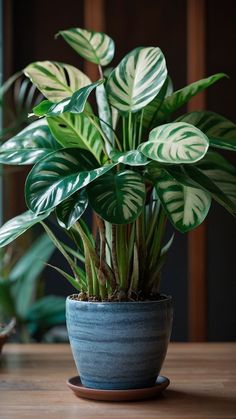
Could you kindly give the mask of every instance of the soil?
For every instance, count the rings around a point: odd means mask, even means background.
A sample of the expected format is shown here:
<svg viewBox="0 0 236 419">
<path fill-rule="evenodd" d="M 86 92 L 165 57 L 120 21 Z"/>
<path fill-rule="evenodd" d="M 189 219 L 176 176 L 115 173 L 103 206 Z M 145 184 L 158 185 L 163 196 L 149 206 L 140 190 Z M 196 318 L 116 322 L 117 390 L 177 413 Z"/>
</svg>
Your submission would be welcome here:
<svg viewBox="0 0 236 419">
<path fill-rule="evenodd" d="M 104 302 L 137 302 L 144 301 L 142 302 L 155 301 L 162 300 L 166 298 L 166 296 L 158 293 L 157 294 L 153 294 L 146 296 L 140 294 L 140 295 L 136 293 L 132 295 L 129 297 L 124 291 L 120 290 L 110 297 L 105 300 L 101 300 Z M 78 301 L 100 302 L 102 301 L 96 297 L 88 297 L 86 293 L 82 292 L 78 294 L 74 294 L 69 297 L 70 299 Z"/>
</svg>

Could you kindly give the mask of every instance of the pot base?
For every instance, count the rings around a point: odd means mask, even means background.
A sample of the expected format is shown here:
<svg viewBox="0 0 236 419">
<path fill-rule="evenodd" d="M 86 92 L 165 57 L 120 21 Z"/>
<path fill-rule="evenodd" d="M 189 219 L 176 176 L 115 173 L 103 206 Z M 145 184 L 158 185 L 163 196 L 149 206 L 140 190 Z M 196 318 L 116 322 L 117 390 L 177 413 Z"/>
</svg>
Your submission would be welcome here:
<svg viewBox="0 0 236 419">
<path fill-rule="evenodd" d="M 79 376 L 76 376 L 68 379 L 67 384 L 77 397 L 80 397 L 88 399 L 106 401 L 128 401 L 141 400 L 153 398 L 160 394 L 163 390 L 167 388 L 170 383 L 170 381 L 167 377 L 161 376 L 158 377 L 155 385 L 151 387 L 145 388 L 126 390 L 101 390 L 89 388 L 84 387 L 81 382 Z"/>
</svg>

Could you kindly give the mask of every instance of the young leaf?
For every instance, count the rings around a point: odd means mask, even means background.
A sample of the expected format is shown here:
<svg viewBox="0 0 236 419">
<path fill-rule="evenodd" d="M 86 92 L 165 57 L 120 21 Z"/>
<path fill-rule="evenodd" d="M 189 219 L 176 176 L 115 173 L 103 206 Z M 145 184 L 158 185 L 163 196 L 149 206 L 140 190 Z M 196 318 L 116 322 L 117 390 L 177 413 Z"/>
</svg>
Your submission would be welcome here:
<svg viewBox="0 0 236 419">
<path fill-rule="evenodd" d="M 78 147 L 90 151 L 94 156 L 99 163 L 102 159 L 103 147 L 103 140 L 99 132 L 96 128 L 90 121 L 88 117 L 83 114 L 73 115 L 75 114 L 67 113 L 56 117 L 48 117 L 47 121 L 52 134 L 60 144 L 64 147 Z"/>
<path fill-rule="evenodd" d="M 177 164 L 186 163 L 190 164 L 199 160 L 204 156 L 208 148 L 208 139 L 201 131 L 192 125 L 182 122 L 177 122 L 175 123 L 165 124 L 153 129 L 150 134 L 147 142 L 141 144 L 138 148 L 144 155 L 153 160 L 164 163 L 173 163 Z"/>
<path fill-rule="evenodd" d="M 37 223 L 49 216 L 50 212 L 45 212 L 43 213 L 44 214 L 38 215 L 30 211 L 27 211 L 20 215 L 19 215 L 8 221 L 0 228 L 0 247 L 3 247 L 15 240 L 15 239 Z"/>
<path fill-rule="evenodd" d="M 103 83 L 103 80 L 100 80 L 96 82 L 88 85 L 79 89 L 79 90 L 74 92 L 72 96 L 64 99 L 58 103 L 53 105 L 49 108 L 47 112 L 47 116 L 55 116 L 68 112 L 68 113 L 77 114 L 82 113 L 84 110 L 88 97 L 93 90 L 102 83 Z"/>
<path fill-rule="evenodd" d="M 71 195 L 67 200 L 66 200 L 57 206 L 56 211 L 57 218 L 59 223 L 63 228 L 70 229 L 73 224 L 82 216 L 88 205 L 88 201 L 87 194 L 85 189 L 83 189 Z"/>
<path fill-rule="evenodd" d="M 38 213 L 51 209 L 55 207 L 68 198 L 74 193 L 81 189 L 100 176 L 110 170 L 116 164 L 110 164 L 102 167 L 98 167 L 98 163 L 90 152 L 77 148 L 66 148 L 55 152 L 43 159 L 34 166 L 27 178 L 25 188 L 25 195 L 27 204 L 29 208 Z"/>
<path fill-rule="evenodd" d="M 162 51 L 158 48 L 150 47 L 144 48 L 140 47 L 135 49 L 125 56 L 118 66 L 113 70 L 109 78 L 107 85 L 108 96 L 110 101 L 113 106 L 122 112 L 136 112 L 145 107 L 157 95 L 165 81 L 167 74 L 165 59 Z"/>
<path fill-rule="evenodd" d="M 46 120 L 45 119 L 41 119 L 34 122 L 28 126 L 15 136 L 3 144 L 0 148 L 0 163 L 15 165 L 22 165 L 33 164 L 37 162 L 42 158 L 46 156 L 52 152 L 60 148 L 58 144 L 55 140 L 51 133 Z"/>
<path fill-rule="evenodd" d="M 146 165 L 150 162 L 142 153 L 137 150 L 131 150 L 126 152 L 122 152 L 115 150 L 112 150 L 111 154 L 110 152 L 110 157 L 114 163 L 115 162 L 126 164 L 132 166 L 141 166 Z"/>
<path fill-rule="evenodd" d="M 129 170 L 119 172 L 111 172 L 104 175 L 94 182 L 87 188 L 89 201 L 94 210 L 105 220 L 115 224 L 125 224 L 133 222 L 141 212 L 143 208 L 146 194 L 145 191 L 145 186 L 140 175 L 136 172 Z"/>
<path fill-rule="evenodd" d="M 48 100 L 43 100 L 43 101 L 38 104 L 38 105 L 33 108 L 33 111 L 34 115 L 41 117 L 45 115 L 54 104 L 54 103 Z"/>
<path fill-rule="evenodd" d="M 33 62 L 24 69 L 24 74 L 29 77 L 33 84 L 37 86 L 37 87 L 49 101 L 56 103 L 72 95 L 74 92 L 91 83 L 90 79 L 86 75 L 76 68 L 70 65 L 56 62 L 49 61 Z"/>
<path fill-rule="evenodd" d="M 211 202 L 210 194 L 200 189 L 186 186 L 178 182 L 167 173 L 163 171 L 162 176 L 161 175 L 155 184 L 158 196 L 171 222 L 178 231 L 182 232 L 186 232 L 195 228 L 203 222 L 209 210 Z"/>
<path fill-rule="evenodd" d="M 61 35 L 68 44 L 81 56 L 89 61 L 102 66 L 105 66 L 109 64 L 113 58 L 115 49 L 114 42 L 109 36 L 101 32 L 88 31 L 84 29 L 78 28 L 73 28 L 63 31 L 59 31 L 58 35 Z"/>
<path fill-rule="evenodd" d="M 196 111 L 185 114 L 175 120 L 181 122 L 186 122 L 191 124 L 195 126 L 205 133 L 209 140 L 209 145 L 212 147 L 221 148 L 231 150 L 236 150 L 236 124 L 232 122 L 226 118 L 213 112 L 207 111 Z"/>
</svg>

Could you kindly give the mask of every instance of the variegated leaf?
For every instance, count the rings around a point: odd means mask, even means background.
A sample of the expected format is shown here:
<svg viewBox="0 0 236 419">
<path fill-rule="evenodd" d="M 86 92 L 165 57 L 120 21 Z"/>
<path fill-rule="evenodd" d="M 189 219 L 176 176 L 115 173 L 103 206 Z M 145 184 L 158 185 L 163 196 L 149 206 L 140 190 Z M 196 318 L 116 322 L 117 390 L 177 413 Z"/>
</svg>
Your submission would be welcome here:
<svg viewBox="0 0 236 419">
<path fill-rule="evenodd" d="M 34 122 L 28 126 L 15 136 L 3 144 L 0 148 L 0 162 L 5 164 L 16 165 L 20 165 L 33 164 L 37 162 L 42 158 L 59 148 L 59 145 L 52 135 L 45 119 L 41 119 Z"/>
<path fill-rule="evenodd" d="M 26 181 L 25 196 L 28 207 L 34 212 L 39 213 L 51 209 L 55 207 L 68 198 L 74 193 L 84 187 L 97 178 L 111 169 L 115 164 L 107 165 L 103 167 L 98 167 L 98 163 L 91 153 L 85 150 L 77 148 L 67 148 L 55 152 L 43 159 L 35 165 L 29 174 Z"/>
<path fill-rule="evenodd" d="M 153 129 L 150 133 L 148 141 L 141 144 L 138 148 L 144 155 L 151 159 L 164 163 L 173 163 L 177 164 L 186 163 L 193 163 L 203 158 L 208 148 L 208 138 L 200 130 L 192 125 L 185 123 L 176 122 L 176 123 L 165 124 Z"/>
<path fill-rule="evenodd" d="M 117 150 L 112 150 L 111 154 L 110 152 L 110 157 L 114 163 L 115 162 L 126 164 L 132 166 L 141 166 L 146 165 L 150 162 L 142 153 L 137 150 L 132 150 L 125 152 L 121 152 Z"/>
<path fill-rule="evenodd" d="M 86 75 L 76 68 L 70 65 L 51 61 L 33 62 L 24 69 L 24 74 L 29 77 L 32 82 L 43 94 L 46 98 L 52 102 L 56 103 L 72 95 L 76 91 L 87 85 L 92 84 L 90 80 Z"/>
<path fill-rule="evenodd" d="M 185 114 L 179 117 L 176 121 L 181 122 L 186 122 L 192 124 L 198 128 L 207 135 L 211 147 L 221 148 L 231 150 L 236 150 L 236 124 L 224 117 L 213 112 L 207 111 L 196 111 Z"/>
<path fill-rule="evenodd" d="M 106 140 L 106 150 L 108 154 L 111 150 L 112 147 L 114 147 L 114 133 L 112 127 L 112 115 L 110 107 L 108 101 L 106 91 L 104 85 L 99 85 L 96 89 L 96 99 L 98 108 L 98 112 L 100 120 L 100 124 L 104 133 L 108 140 L 107 142 Z"/>
<path fill-rule="evenodd" d="M 163 53 L 159 48 L 152 47 L 140 48 L 135 49 L 125 56 L 118 66 L 112 71 L 107 84 L 107 88 L 109 99 L 112 105 L 120 111 L 123 112 L 136 112 L 143 108 L 155 98 L 165 81 L 167 74 L 165 59 Z"/>
<path fill-rule="evenodd" d="M 198 169 L 212 181 L 232 202 L 235 206 L 236 210 L 236 168 L 227 161 L 224 157 L 219 154 L 215 152 L 208 152 L 206 156 L 197 164 Z"/>
<path fill-rule="evenodd" d="M 113 58 L 115 49 L 114 42 L 109 36 L 103 33 L 99 32 L 90 31 L 85 29 L 77 28 L 72 28 L 64 31 L 59 31 L 58 35 L 61 35 L 68 44 L 81 56 L 89 61 L 102 66 L 105 66 L 109 64 Z"/>
<path fill-rule="evenodd" d="M 211 202 L 210 194 L 201 189 L 186 186 L 178 182 L 166 172 L 163 171 L 162 175 L 158 179 L 155 184 L 158 195 L 169 219 L 176 229 L 182 232 L 186 232 L 195 228 L 203 222 L 209 210 Z"/>
<path fill-rule="evenodd" d="M 40 215 L 36 215 L 36 214 L 30 211 L 27 211 L 20 215 L 19 215 L 8 221 L 0 228 L 0 247 L 3 247 L 7 245 L 13 241 L 19 236 L 25 232 L 34 225 L 49 216 L 50 212 L 46 212 Z"/>
<path fill-rule="evenodd" d="M 49 108 L 47 112 L 47 116 L 56 116 L 65 113 L 69 112 L 75 114 L 82 113 L 84 110 L 88 97 L 93 90 L 103 82 L 104 81 L 100 80 L 96 82 L 88 85 L 82 88 L 75 92 L 74 92 L 72 96 L 64 99 L 58 103 L 53 105 Z"/>
<path fill-rule="evenodd" d="M 96 212 L 105 220 L 115 224 L 126 224 L 134 221 L 142 211 L 145 201 L 145 186 L 141 176 L 136 172 L 129 170 L 119 172 L 114 172 L 112 171 L 104 175 L 87 187 L 89 201 L 95 212 Z"/>
<path fill-rule="evenodd" d="M 47 119 L 49 127 L 53 135 L 60 144 L 64 147 L 77 147 L 88 150 L 92 153 L 99 163 L 101 160 L 103 149 L 103 141 L 101 136 L 99 132 L 90 121 L 86 115 L 82 114 L 74 114 L 66 113 L 59 116 L 53 117 L 48 117 Z"/>
<path fill-rule="evenodd" d="M 88 201 L 87 194 L 85 189 L 83 189 L 71 195 L 68 199 L 67 199 L 57 206 L 56 211 L 57 219 L 62 228 L 70 229 L 73 224 L 82 216 L 88 205 Z"/>
</svg>

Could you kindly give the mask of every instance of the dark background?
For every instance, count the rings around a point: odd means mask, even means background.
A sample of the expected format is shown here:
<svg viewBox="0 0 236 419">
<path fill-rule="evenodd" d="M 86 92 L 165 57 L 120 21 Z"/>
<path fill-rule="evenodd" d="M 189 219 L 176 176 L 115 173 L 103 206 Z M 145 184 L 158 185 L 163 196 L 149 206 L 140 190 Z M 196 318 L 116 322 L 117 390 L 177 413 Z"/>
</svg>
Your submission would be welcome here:
<svg viewBox="0 0 236 419">
<path fill-rule="evenodd" d="M 105 5 L 105 31 L 115 40 L 117 53 L 113 65 L 118 63 L 123 56 L 136 46 L 159 46 L 165 54 L 169 72 L 174 82 L 175 91 L 187 84 L 187 37 L 186 12 L 187 6 L 185 0 L 106 0 Z M 82 0 L 53 1 L 45 0 L 35 1 L 23 0 L 5 1 L 5 8 L 7 19 L 5 23 L 5 77 L 21 69 L 32 61 L 49 59 L 70 63 L 83 69 L 83 60 L 61 39 L 54 40 L 54 36 L 59 30 L 74 27 L 84 27 L 84 9 Z M 236 300 L 235 271 L 235 220 L 216 204 L 213 204 L 207 223 L 207 281 L 208 341 L 236 340 L 236 324 L 234 310 Z M 206 0 L 206 76 L 219 72 L 226 72 L 231 80 L 222 80 L 207 91 L 207 109 L 217 112 L 235 121 L 236 66 L 235 59 L 235 47 L 236 43 L 235 30 L 236 15 L 235 10 L 235 1 L 225 0 L 226 1 Z M 175 319 L 172 340 L 184 341 L 188 339 L 187 324 L 188 317 L 187 236 L 177 233 L 162 279 L 162 291 L 173 295 L 175 302 Z M 47 293 L 57 290 L 58 294 L 66 294 L 71 292 L 71 288 L 53 272 L 48 269 Z M 56 254 L 52 263 L 61 263 L 61 257 Z M 227 152 L 227 157 L 235 162 L 235 156 Z M 17 213 L 22 211 L 20 200 L 17 206 Z M 22 196 L 22 188 L 19 187 L 19 196 Z M 11 204 L 6 201 L 6 207 Z M 186 112 L 183 107 L 181 113 Z"/>
</svg>

